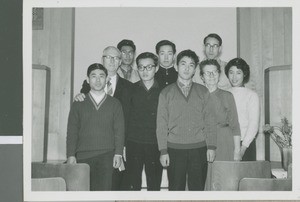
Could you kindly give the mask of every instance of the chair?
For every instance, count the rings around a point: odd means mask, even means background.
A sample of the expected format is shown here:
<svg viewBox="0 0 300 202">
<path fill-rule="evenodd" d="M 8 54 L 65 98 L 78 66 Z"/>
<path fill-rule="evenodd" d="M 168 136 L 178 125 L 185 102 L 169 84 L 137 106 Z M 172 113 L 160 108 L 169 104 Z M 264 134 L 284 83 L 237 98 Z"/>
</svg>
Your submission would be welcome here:
<svg viewBox="0 0 300 202">
<path fill-rule="evenodd" d="M 50 191 L 51 187 L 56 186 L 63 187 L 63 183 L 60 182 L 64 179 L 66 187 L 66 191 L 90 191 L 90 169 L 88 164 L 73 164 L 51 163 L 32 163 L 32 188 L 40 189 L 44 186 L 45 190 L 42 191 Z M 40 188 L 35 188 L 37 184 L 37 186 L 43 186 Z M 44 180 L 40 179 L 44 177 Z M 53 178 L 55 179 L 48 179 Z"/>
<path fill-rule="evenodd" d="M 34 191 L 66 191 L 66 183 L 64 179 L 60 177 L 56 177 L 54 178 L 35 178 L 31 180 L 31 190 Z"/>
<path fill-rule="evenodd" d="M 291 191 L 292 189 L 292 180 L 291 178 L 287 179 L 266 178 L 265 178 L 243 178 L 239 183 L 239 191 Z"/>
<path fill-rule="evenodd" d="M 292 164 L 289 164 L 288 168 L 287 177 L 288 178 L 243 178 L 239 183 L 239 191 L 292 191 Z"/>
<path fill-rule="evenodd" d="M 212 191 L 235 191 L 239 190 L 239 183 L 242 178 L 271 178 L 271 169 L 270 162 L 266 161 L 239 161 L 241 162 L 235 161 L 215 161 L 212 165 L 212 170 L 210 178 L 211 178 L 211 184 L 210 186 Z"/>
</svg>

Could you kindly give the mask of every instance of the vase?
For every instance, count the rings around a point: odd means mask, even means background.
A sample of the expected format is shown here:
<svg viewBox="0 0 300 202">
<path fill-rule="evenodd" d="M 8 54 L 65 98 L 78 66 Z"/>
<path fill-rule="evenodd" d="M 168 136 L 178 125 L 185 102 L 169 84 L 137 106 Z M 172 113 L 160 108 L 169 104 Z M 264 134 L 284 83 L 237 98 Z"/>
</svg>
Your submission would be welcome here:
<svg viewBox="0 0 300 202">
<path fill-rule="evenodd" d="M 285 171 L 289 170 L 288 169 L 289 164 L 292 163 L 292 148 L 282 148 L 281 151 L 282 162 L 282 166 Z"/>
</svg>

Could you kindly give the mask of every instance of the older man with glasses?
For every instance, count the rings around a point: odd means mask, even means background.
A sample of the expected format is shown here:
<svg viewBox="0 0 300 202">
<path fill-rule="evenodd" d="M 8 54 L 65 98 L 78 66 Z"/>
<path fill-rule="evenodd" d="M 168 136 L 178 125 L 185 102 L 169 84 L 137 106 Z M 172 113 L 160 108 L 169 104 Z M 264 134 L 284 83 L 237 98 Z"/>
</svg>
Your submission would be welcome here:
<svg viewBox="0 0 300 202">
<path fill-rule="evenodd" d="M 109 46 L 104 49 L 102 57 L 103 66 L 107 69 L 108 74 L 107 81 L 104 91 L 109 95 L 118 99 L 121 103 L 124 112 L 125 128 L 125 139 L 126 139 L 129 111 L 129 101 L 132 88 L 132 83 L 121 77 L 116 73 L 121 63 L 121 52 L 117 48 L 112 46 Z M 121 165 L 120 169 L 114 169 L 113 175 L 112 186 L 112 190 L 123 190 L 123 178 L 124 172 Z M 75 96 L 75 101 L 82 101 L 85 99 L 85 95 L 90 92 L 90 86 L 85 80 L 82 86 L 81 93 Z M 126 146 L 126 141 L 125 144 Z"/>
</svg>

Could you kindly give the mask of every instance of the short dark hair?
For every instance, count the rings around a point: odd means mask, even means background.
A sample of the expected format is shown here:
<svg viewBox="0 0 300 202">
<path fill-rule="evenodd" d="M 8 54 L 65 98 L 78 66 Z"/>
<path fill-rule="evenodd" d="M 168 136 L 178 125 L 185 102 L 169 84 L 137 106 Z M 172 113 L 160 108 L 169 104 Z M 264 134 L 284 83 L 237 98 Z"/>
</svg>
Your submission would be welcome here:
<svg viewBox="0 0 300 202">
<path fill-rule="evenodd" d="M 204 74 L 203 70 L 205 66 L 209 65 L 213 65 L 217 67 L 217 70 L 220 74 L 221 69 L 220 68 L 220 64 L 216 61 L 218 60 L 212 59 L 205 59 L 207 60 L 202 60 L 204 61 L 200 62 L 199 67 L 200 65 L 200 75 L 203 75 Z"/>
<path fill-rule="evenodd" d="M 155 67 L 156 66 L 158 65 L 158 57 L 154 54 L 150 52 L 144 52 L 140 54 L 139 54 L 137 58 L 136 59 L 136 64 L 138 65 L 139 60 L 144 59 L 150 58 L 153 59 Z"/>
<path fill-rule="evenodd" d="M 122 47 L 124 46 L 128 46 L 132 47 L 133 51 L 135 52 L 136 51 L 136 47 L 133 41 L 132 40 L 124 39 L 118 43 L 117 47 L 121 52 Z"/>
<path fill-rule="evenodd" d="M 184 57 L 188 57 L 194 60 L 195 64 L 197 65 L 199 63 L 199 59 L 195 52 L 191 50 L 187 49 L 189 50 L 184 50 L 180 52 L 177 56 L 176 63 L 178 65 L 180 60 Z"/>
<path fill-rule="evenodd" d="M 222 39 L 218 34 L 214 33 L 211 33 L 209 34 L 204 38 L 203 43 L 206 44 L 206 43 L 207 38 L 211 37 L 209 38 L 214 38 L 218 40 L 219 42 L 219 46 L 223 45 L 222 44 Z"/>
<path fill-rule="evenodd" d="M 95 64 L 91 64 L 88 68 L 87 70 L 87 74 L 88 78 L 90 74 L 93 70 L 100 69 L 98 70 L 103 70 L 106 76 L 108 75 L 107 70 L 102 64 L 98 63 L 93 63 Z"/>
<path fill-rule="evenodd" d="M 236 66 L 238 70 L 239 69 L 243 71 L 244 76 L 243 82 L 244 84 L 248 82 L 250 77 L 250 68 L 248 64 L 247 65 L 246 61 L 241 58 L 235 58 L 231 60 L 230 60 L 225 67 L 225 73 L 228 78 L 229 70 L 232 66 Z"/>
<path fill-rule="evenodd" d="M 159 54 L 159 51 L 162 46 L 166 45 L 170 45 L 172 48 L 174 55 L 176 52 L 176 47 L 174 43 L 168 40 L 161 40 L 163 41 L 159 41 L 156 45 L 155 50 L 156 48 L 156 53 Z"/>
</svg>

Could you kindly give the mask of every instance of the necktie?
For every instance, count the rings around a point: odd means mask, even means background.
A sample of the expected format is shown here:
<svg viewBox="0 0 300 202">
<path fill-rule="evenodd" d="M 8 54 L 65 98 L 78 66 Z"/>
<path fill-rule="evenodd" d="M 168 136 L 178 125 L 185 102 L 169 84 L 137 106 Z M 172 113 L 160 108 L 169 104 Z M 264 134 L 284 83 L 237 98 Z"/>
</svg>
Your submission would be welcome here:
<svg viewBox="0 0 300 202">
<path fill-rule="evenodd" d="M 121 70 L 123 74 L 125 79 L 130 81 L 131 71 L 132 70 L 125 71 L 125 70 L 121 68 Z"/>
<path fill-rule="evenodd" d="M 181 89 L 183 90 L 183 95 L 184 93 L 185 97 L 187 97 L 189 92 L 189 86 L 185 86 Z"/>
<path fill-rule="evenodd" d="M 107 85 L 107 94 L 111 96 L 112 96 L 113 92 L 112 85 L 111 81 L 110 83 L 111 78 L 108 78 Z"/>
</svg>

